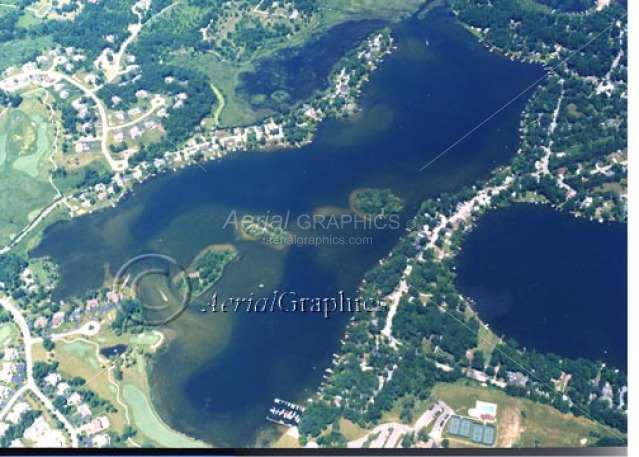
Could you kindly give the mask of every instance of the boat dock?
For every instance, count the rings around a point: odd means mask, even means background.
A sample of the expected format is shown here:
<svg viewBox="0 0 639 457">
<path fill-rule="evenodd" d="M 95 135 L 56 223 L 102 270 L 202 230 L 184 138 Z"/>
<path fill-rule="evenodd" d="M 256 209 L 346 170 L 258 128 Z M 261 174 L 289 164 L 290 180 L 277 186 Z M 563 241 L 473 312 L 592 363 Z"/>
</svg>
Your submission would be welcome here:
<svg viewBox="0 0 639 457">
<path fill-rule="evenodd" d="M 301 417 L 305 410 L 304 407 L 281 399 L 275 398 L 273 404 L 269 410 L 269 414 L 266 417 L 267 420 L 282 425 L 290 427 L 295 427 L 299 424 Z"/>
</svg>

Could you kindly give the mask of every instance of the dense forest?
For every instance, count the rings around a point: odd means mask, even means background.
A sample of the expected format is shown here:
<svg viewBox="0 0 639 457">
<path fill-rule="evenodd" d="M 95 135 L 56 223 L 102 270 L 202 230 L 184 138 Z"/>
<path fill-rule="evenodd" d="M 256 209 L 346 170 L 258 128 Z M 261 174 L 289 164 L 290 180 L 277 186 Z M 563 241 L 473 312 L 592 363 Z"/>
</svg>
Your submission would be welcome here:
<svg viewBox="0 0 639 457">
<path fill-rule="evenodd" d="M 114 331 L 117 336 L 119 336 L 125 333 L 136 334 L 142 333 L 150 328 L 149 326 L 145 324 L 144 311 L 141 302 L 137 299 L 124 299 L 117 309 L 116 316 L 110 326 Z"/>
<path fill-rule="evenodd" d="M 190 282 L 191 286 L 191 294 L 192 298 L 198 297 L 208 289 L 221 278 L 225 268 L 237 254 L 237 250 L 230 248 L 222 248 L 218 249 L 214 248 L 206 251 L 197 258 L 189 269 L 190 275 L 192 279 Z"/>
<path fill-rule="evenodd" d="M 131 10 L 132 2 L 127 0 L 110 0 L 106 2 L 86 2 L 82 11 L 74 20 L 52 20 L 42 22 L 37 33 L 50 36 L 54 42 L 64 47 L 73 47 L 82 50 L 88 59 L 84 62 L 87 68 L 91 68 L 94 60 L 98 57 L 104 48 L 109 46 L 118 48 L 128 35 L 127 28 L 129 24 L 137 23 L 137 19 Z M 114 35 L 114 43 L 108 43 L 104 38 L 110 35 Z"/>
<path fill-rule="evenodd" d="M 21 274 L 28 265 L 27 261 L 18 255 L 11 253 L 4 254 L 0 254 L 0 286 L 0 290 L 3 289 L 10 292 L 14 292 L 17 288 L 21 286 L 22 282 L 20 278 Z"/>
</svg>

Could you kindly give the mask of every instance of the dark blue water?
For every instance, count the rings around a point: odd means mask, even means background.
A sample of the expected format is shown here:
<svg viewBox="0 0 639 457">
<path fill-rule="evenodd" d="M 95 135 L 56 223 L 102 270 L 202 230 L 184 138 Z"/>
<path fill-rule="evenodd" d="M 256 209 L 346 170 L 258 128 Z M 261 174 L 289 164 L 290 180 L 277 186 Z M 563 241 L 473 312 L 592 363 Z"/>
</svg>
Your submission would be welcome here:
<svg viewBox="0 0 639 457">
<path fill-rule="evenodd" d="M 521 346 L 568 357 L 581 357 L 608 362 L 624 370 L 627 365 L 627 226 L 623 224 L 601 224 L 575 218 L 568 214 L 557 212 L 548 206 L 518 205 L 513 207 L 490 212 L 481 219 L 477 227 L 463 244 L 463 253 L 459 267 L 458 285 L 461 291 L 475 300 L 479 313 L 491 326 L 496 333 L 515 338 Z"/>
<path fill-rule="evenodd" d="M 128 346 L 123 344 L 119 344 L 114 346 L 109 347 L 105 347 L 100 350 L 101 354 L 107 357 L 116 357 L 123 354 L 126 350 L 127 350 Z"/>
<path fill-rule="evenodd" d="M 423 199 L 454 191 L 487 175 L 497 166 L 508 162 L 517 150 L 519 118 L 526 99 L 521 97 L 421 173 L 419 169 L 482 122 L 542 75 L 543 69 L 506 60 L 489 53 L 449 17 L 438 13 L 424 21 L 412 19 L 392 27 L 399 49 L 384 62 L 365 87 L 362 115 L 353 120 L 325 123 L 311 146 L 295 150 L 241 153 L 207 166 L 208 173 L 196 167 L 145 183 L 116 208 L 51 227 L 34 253 L 51 255 L 60 266 L 61 283 L 56 293 L 60 298 L 102 285 L 106 265 L 111 273 L 136 254 L 152 252 L 168 255 L 187 266 L 198 252 L 210 244 L 233 243 L 240 252 L 240 259 L 229 266 L 216 288 L 222 295 L 241 297 L 253 292 L 267 294 L 274 289 L 294 291 L 305 297 L 335 296 L 340 289 L 352 296 L 365 272 L 389 252 L 405 230 L 321 230 L 297 235 L 371 235 L 374 242 L 364 245 L 333 245 L 294 247 L 279 252 L 255 242 L 237 239 L 232 230 L 221 229 L 230 211 L 296 215 L 313 213 L 327 207 L 348 212 L 349 194 L 362 187 L 389 188 L 406 202 L 401 222 L 413 217 Z M 225 315 L 202 314 L 194 308 L 166 326 L 172 341 L 155 360 L 150 378 L 154 406 L 172 427 L 222 446 L 255 445 L 270 429 L 263 417 L 274 397 L 301 402 L 312 395 L 339 344 L 348 315 L 326 320 L 320 316 L 297 314 L 256 315 L 244 313 Z M 295 58 L 281 68 L 293 75 L 298 72 Z M 333 63 L 342 55 L 336 51 L 323 56 Z M 307 70 L 320 74 L 325 64 L 320 68 Z"/>
<path fill-rule="evenodd" d="M 537 2 L 559 11 L 571 13 L 583 12 L 584 11 L 595 6 L 597 0 L 534 0 Z"/>
</svg>

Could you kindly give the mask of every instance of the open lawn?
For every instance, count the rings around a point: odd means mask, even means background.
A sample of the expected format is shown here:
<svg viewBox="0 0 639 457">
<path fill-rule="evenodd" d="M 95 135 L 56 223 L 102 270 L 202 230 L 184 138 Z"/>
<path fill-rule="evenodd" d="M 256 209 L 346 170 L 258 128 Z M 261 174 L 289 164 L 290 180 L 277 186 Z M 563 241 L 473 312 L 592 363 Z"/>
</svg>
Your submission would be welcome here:
<svg viewBox="0 0 639 457">
<path fill-rule="evenodd" d="M 33 216 L 38 211 L 43 208 L 55 198 L 55 193 L 50 184 L 32 179 L 22 172 L 5 167 L 0 167 L 0 195 L 4 196 L 0 203 L 0 245 L 4 245 L 24 227 L 29 223 L 29 215 Z"/>
<path fill-rule="evenodd" d="M 32 38 L 28 38 L 11 40 L 0 43 L 0 71 L 12 66 L 20 65 L 32 60 L 43 52 L 50 44 L 47 38 Z"/>
<path fill-rule="evenodd" d="M 340 433 L 346 437 L 348 441 L 353 441 L 360 438 L 370 432 L 368 430 L 364 429 L 355 423 L 350 421 L 346 419 L 340 419 L 339 423 L 340 427 Z"/>
<path fill-rule="evenodd" d="M 495 347 L 499 345 L 501 342 L 500 338 L 496 335 L 489 329 L 487 329 L 484 325 L 480 325 L 478 332 L 479 339 L 478 340 L 478 347 L 484 354 L 486 361 L 489 361 L 493 351 Z"/>
<path fill-rule="evenodd" d="M 470 380 L 461 380 L 452 384 L 438 384 L 432 391 L 432 401 L 443 400 L 454 409 L 456 413 L 464 416 L 468 415 L 468 409 L 474 407 L 476 401 L 480 400 L 497 404 L 496 447 L 569 447 L 582 446 L 593 443 L 596 439 L 591 436 L 591 432 L 605 436 L 608 429 L 584 417 L 576 417 L 571 414 L 564 414 L 550 406 L 537 403 L 527 399 L 508 396 L 501 389 L 494 387 L 483 387 Z M 455 441 L 450 443 L 455 446 Z"/>
<path fill-rule="evenodd" d="M 207 447 L 204 443 L 199 442 L 175 431 L 168 427 L 159 417 L 153 408 L 146 394 L 132 384 L 125 384 L 122 391 L 125 402 L 129 405 L 135 427 L 142 433 L 162 447 L 179 448 Z"/>
<path fill-rule="evenodd" d="M 11 161 L 23 156 L 32 154 L 36 152 L 36 143 L 37 137 L 36 124 L 25 111 L 14 109 L 8 112 L 5 123 L 5 160 Z"/>
<path fill-rule="evenodd" d="M 26 133 L 28 136 L 25 141 L 19 156 L 13 163 L 13 167 L 17 170 L 22 171 L 31 177 L 36 178 L 40 175 L 39 171 L 40 165 L 45 163 L 43 160 L 46 154 L 50 152 L 51 145 L 48 134 L 48 123 L 38 115 L 33 115 Z"/>
<path fill-rule="evenodd" d="M 55 198 L 56 193 L 48 181 L 48 177 L 51 166 L 47 159 L 51 146 L 51 130 L 46 120 L 47 113 L 43 104 L 37 98 L 28 98 L 23 101 L 19 108 L 0 111 L 0 195 L 6 196 L 0 201 L 0 246 L 4 245 L 24 227 L 48 204 Z"/>
<path fill-rule="evenodd" d="M 110 331 L 104 331 L 96 339 L 96 343 L 78 339 L 66 342 L 58 341 L 55 348 L 56 358 L 60 363 L 59 370 L 69 376 L 80 376 L 89 381 L 87 388 L 96 392 L 100 397 L 108 399 L 119 409 L 118 414 L 109 415 L 114 429 L 121 432 L 126 423 L 125 406 L 132 424 L 141 433 L 133 439 L 138 444 L 143 444 L 148 437 L 156 446 L 169 447 L 205 447 L 205 444 L 174 431 L 164 423 L 155 411 L 145 391 L 147 387 L 145 366 L 146 362 L 143 355 L 139 353 L 140 348 L 146 350 L 160 341 L 161 336 L 156 333 L 146 333 L 143 337 L 128 335 L 117 337 Z M 120 390 L 119 398 L 123 403 L 118 400 L 116 386 L 110 381 L 103 356 L 97 359 L 96 352 L 98 345 L 104 347 L 119 344 L 125 344 L 138 348 L 133 350 L 137 360 L 136 365 L 124 370 L 124 380 L 118 383 Z"/>
<path fill-rule="evenodd" d="M 18 331 L 17 327 L 12 323 L 5 323 L 0 325 L 0 352 L 2 352 L 4 347 L 8 344 L 12 342 L 17 335 Z"/>
<path fill-rule="evenodd" d="M 303 447 L 299 444 L 299 440 L 287 434 L 283 434 L 280 438 L 271 445 L 272 448 L 281 449 L 299 448 Z"/>
<path fill-rule="evenodd" d="M 348 19 L 352 20 L 363 19 L 387 19 L 391 18 L 399 20 L 401 18 L 412 14 L 419 10 L 423 4 L 431 2 L 434 0 L 397 0 L 393 1 L 381 0 L 326 0 L 320 3 L 320 12 L 323 25 L 335 25 Z"/>
</svg>

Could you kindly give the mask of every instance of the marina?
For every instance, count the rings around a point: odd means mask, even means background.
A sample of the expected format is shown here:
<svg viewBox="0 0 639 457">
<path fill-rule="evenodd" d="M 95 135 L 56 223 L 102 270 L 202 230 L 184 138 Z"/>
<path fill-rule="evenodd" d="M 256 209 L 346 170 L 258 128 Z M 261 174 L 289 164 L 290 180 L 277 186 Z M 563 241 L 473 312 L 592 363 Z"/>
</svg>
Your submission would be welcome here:
<svg viewBox="0 0 639 457">
<path fill-rule="evenodd" d="M 269 413 L 266 417 L 267 420 L 278 424 L 290 427 L 295 427 L 299 424 L 301 417 L 305 410 L 305 408 L 290 402 L 276 398 L 274 398 L 273 406 L 269 409 Z"/>
</svg>

